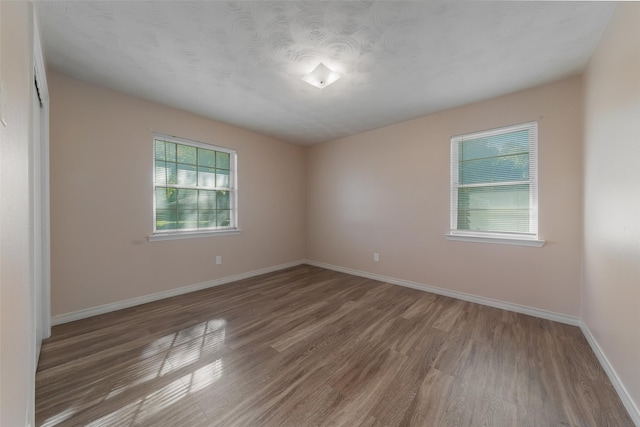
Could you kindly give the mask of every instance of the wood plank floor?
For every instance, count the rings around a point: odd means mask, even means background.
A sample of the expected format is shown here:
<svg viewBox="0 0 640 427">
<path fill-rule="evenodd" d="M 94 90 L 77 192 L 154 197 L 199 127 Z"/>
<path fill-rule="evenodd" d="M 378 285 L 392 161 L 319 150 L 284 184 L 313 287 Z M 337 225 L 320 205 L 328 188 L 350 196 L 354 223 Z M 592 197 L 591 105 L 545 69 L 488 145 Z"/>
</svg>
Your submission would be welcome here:
<svg viewBox="0 0 640 427">
<path fill-rule="evenodd" d="M 634 426 L 579 328 L 309 266 L 302 266 L 55 327 L 51 338 L 43 344 L 36 380 L 36 417 L 38 426 L 301 426 L 332 425 L 355 426 Z"/>
</svg>

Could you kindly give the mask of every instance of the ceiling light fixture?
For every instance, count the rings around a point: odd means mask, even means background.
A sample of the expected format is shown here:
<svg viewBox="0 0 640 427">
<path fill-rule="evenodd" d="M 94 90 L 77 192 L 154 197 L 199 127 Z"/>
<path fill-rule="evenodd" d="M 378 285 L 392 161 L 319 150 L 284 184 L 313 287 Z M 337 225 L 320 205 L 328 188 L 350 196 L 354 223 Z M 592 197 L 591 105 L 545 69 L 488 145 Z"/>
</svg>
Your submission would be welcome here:
<svg viewBox="0 0 640 427">
<path fill-rule="evenodd" d="M 302 80 L 316 87 L 321 89 L 329 85 L 339 79 L 341 76 L 340 74 L 333 71 L 326 66 L 321 62 L 313 71 L 306 75 L 302 77 Z"/>
</svg>

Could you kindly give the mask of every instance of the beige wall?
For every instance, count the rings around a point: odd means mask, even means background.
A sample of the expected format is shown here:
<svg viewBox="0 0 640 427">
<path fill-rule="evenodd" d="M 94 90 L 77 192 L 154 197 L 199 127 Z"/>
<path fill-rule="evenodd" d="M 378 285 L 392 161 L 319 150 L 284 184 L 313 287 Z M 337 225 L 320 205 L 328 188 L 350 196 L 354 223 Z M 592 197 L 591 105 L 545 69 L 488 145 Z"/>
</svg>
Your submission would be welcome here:
<svg viewBox="0 0 640 427">
<path fill-rule="evenodd" d="M 31 5 L 26 2 L 0 2 L 0 77 L 3 89 L 2 95 L 6 106 L 5 116 L 7 127 L 0 125 L 0 345 L 0 426 L 24 426 L 32 416 L 33 392 L 33 330 L 32 323 L 34 311 L 31 304 L 29 233 L 29 152 L 31 95 L 33 81 Z"/>
<path fill-rule="evenodd" d="M 51 181 L 52 315 L 58 315 L 295 261 L 305 257 L 306 212 L 303 208 L 305 199 L 305 148 L 280 142 L 257 134 L 75 80 L 52 72 L 48 75 L 51 104 Z M 159 132 L 236 149 L 238 153 L 239 215 L 241 234 L 178 240 L 149 242 L 146 237 L 152 233 L 152 132 Z M 216 255 L 223 256 L 223 265 L 215 266 Z"/>
<path fill-rule="evenodd" d="M 636 330 L 640 320 L 640 288 L 636 285 L 640 272 L 640 194 L 635 176 L 640 126 L 640 7 L 636 4 L 619 5 L 583 79 L 577 77 L 307 148 L 292 146 L 256 134 L 51 73 L 49 79 L 51 99 L 52 239 L 52 315 L 63 314 L 306 258 L 312 260 L 573 316 L 581 316 L 636 403 L 640 401 L 640 336 Z M 449 138 L 454 135 L 539 119 L 539 231 L 547 245 L 537 248 L 448 241 L 443 238 L 449 227 Z M 151 133 L 155 131 L 238 149 L 241 235 L 148 243 L 147 237 L 151 232 Z M 25 288 L 5 284 L 28 281 L 24 211 L 26 202 L 19 190 L 26 155 L 24 119 L 19 101 L 9 107 L 18 120 L 1 135 L 13 135 L 17 145 L 2 145 L 2 295 L 2 421 L 23 414 L 25 337 L 20 330 L 7 332 L 7 322 L 28 323 Z M 19 29 L 25 6 L 12 6 L 12 18 L 6 18 L 7 3 L 2 4 L 2 36 L 28 45 L 28 35 Z M 27 93 L 25 76 L 18 77 L 28 62 L 15 61 L 3 43 L 2 58 L 12 57 L 12 69 L 3 61 L 3 82 L 18 85 L 18 96 Z M 214 256 L 223 255 L 224 265 L 215 267 Z M 17 211 L 4 195 L 13 193 Z M 8 389 L 15 400 L 5 405 Z M 381 254 L 380 262 L 373 262 L 373 251 Z"/>
<path fill-rule="evenodd" d="M 572 316 L 579 316 L 582 218 L 581 165 L 582 161 L 582 113 L 581 80 L 577 77 L 541 87 L 439 113 L 312 147 L 308 154 L 308 258 L 326 263 L 550 311 Z M 449 229 L 450 136 L 535 120 L 541 118 L 539 128 L 539 234 L 548 243 L 542 248 L 446 241 L 444 236 Z M 380 262 L 373 262 L 373 252 L 380 252 Z"/>
<path fill-rule="evenodd" d="M 585 79 L 585 159 L 584 285 L 582 303 L 583 320 L 624 385 L 637 407 L 640 406 L 640 273 L 640 40 L 640 3 L 621 3 L 616 8 L 605 33 L 589 64 Z"/>
</svg>

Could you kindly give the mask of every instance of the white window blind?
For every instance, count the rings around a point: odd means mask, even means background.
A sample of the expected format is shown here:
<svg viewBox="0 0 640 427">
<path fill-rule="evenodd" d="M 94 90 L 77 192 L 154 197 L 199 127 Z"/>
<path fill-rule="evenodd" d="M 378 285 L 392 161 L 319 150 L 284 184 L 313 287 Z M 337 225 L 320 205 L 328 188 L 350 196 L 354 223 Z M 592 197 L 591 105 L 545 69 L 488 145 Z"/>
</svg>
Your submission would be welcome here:
<svg viewBox="0 0 640 427">
<path fill-rule="evenodd" d="M 233 150 L 178 138 L 157 134 L 154 137 L 154 234 L 160 234 L 228 231 L 237 229 L 236 160 L 236 152 Z"/>
<path fill-rule="evenodd" d="M 489 236 L 520 239 L 537 239 L 538 230 L 537 203 L 537 121 L 523 124 L 453 137 L 451 141 L 451 235 Z"/>
</svg>

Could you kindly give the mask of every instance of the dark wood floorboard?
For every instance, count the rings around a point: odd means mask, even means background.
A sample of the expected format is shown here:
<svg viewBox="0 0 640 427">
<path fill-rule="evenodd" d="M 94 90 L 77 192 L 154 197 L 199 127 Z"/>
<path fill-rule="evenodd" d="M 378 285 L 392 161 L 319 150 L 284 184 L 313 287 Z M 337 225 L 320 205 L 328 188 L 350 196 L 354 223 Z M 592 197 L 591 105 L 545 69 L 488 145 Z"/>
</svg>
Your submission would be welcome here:
<svg viewBox="0 0 640 427">
<path fill-rule="evenodd" d="M 534 426 L 634 426 L 580 330 L 576 327 L 305 265 L 54 327 L 52 337 L 43 343 L 36 380 L 36 420 L 38 426 L 397 426 Z"/>
</svg>

